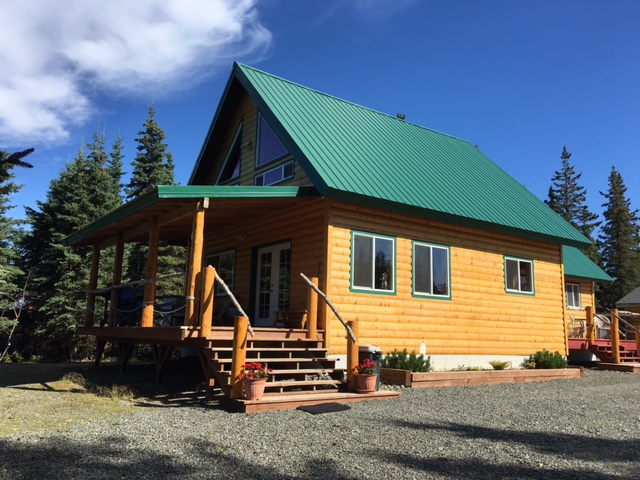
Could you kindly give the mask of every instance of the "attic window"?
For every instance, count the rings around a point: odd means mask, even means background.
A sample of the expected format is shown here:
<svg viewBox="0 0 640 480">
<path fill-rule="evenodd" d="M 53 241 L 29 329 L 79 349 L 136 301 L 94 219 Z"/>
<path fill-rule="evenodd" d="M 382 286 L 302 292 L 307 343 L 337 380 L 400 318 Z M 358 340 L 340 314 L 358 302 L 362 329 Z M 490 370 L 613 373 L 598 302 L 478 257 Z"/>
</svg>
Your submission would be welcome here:
<svg viewBox="0 0 640 480">
<path fill-rule="evenodd" d="M 505 257 L 505 275 L 506 291 L 509 293 L 534 294 L 534 279 L 533 262 L 529 260 Z"/>
<path fill-rule="evenodd" d="M 258 168 L 287 155 L 287 151 L 266 121 L 263 116 L 259 114 L 258 143 L 256 166 Z"/>
<path fill-rule="evenodd" d="M 216 183 L 218 185 L 226 183 L 236 179 L 240 177 L 241 154 L 242 148 L 241 144 L 242 140 L 242 124 L 240 124 L 234 138 L 226 157 Z"/>
</svg>

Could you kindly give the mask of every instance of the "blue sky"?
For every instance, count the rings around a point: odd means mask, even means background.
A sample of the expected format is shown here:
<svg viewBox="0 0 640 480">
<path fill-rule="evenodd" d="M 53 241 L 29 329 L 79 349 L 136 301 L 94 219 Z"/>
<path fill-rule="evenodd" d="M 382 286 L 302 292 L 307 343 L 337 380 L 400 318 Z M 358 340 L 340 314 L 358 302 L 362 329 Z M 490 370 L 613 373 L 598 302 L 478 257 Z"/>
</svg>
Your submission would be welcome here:
<svg viewBox="0 0 640 480">
<path fill-rule="evenodd" d="M 125 140 L 125 163 L 128 171 L 136 152 L 135 141 L 152 101 L 176 164 L 176 182 L 186 184 L 235 60 L 324 92 L 391 115 L 404 112 L 410 122 L 468 140 L 540 198 L 545 200 L 554 172 L 559 169 L 563 144 L 573 155 L 570 161 L 582 175 L 581 184 L 587 188 L 590 208 L 599 215 L 613 164 L 624 178 L 633 207 L 640 207 L 638 142 L 640 132 L 640 2 L 631 0 L 599 1 L 535 1 L 326 0 L 320 1 L 276 0 L 253 1 L 173 0 L 159 1 L 31 0 L 0 3 L 0 106 L 0 149 L 12 151 L 33 147 L 37 150 L 27 158 L 35 168 L 15 172 L 24 189 L 13 198 L 14 216 L 23 217 L 23 205 L 34 207 L 36 200 L 45 200 L 49 184 L 100 124 L 110 145 L 120 129 Z"/>
</svg>

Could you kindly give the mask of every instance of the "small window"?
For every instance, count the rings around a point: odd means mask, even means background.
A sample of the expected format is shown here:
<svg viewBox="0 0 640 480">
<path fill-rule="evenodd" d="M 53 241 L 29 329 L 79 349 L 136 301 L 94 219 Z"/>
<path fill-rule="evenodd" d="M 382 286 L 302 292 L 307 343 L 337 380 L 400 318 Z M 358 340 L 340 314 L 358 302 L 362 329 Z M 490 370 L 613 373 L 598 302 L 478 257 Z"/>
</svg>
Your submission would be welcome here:
<svg viewBox="0 0 640 480">
<path fill-rule="evenodd" d="M 390 293 L 395 291 L 395 239 L 364 233 L 354 233 L 352 239 L 352 264 L 351 268 L 352 284 L 353 289 Z"/>
<path fill-rule="evenodd" d="M 270 127 L 262 115 L 259 114 L 258 145 L 256 161 L 256 168 L 259 168 L 288 154 L 287 150 L 282 144 L 276 135 Z"/>
<path fill-rule="evenodd" d="M 274 185 L 293 178 L 294 174 L 294 162 L 291 161 L 255 176 L 254 185 L 259 186 L 267 186 Z"/>
<path fill-rule="evenodd" d="M 234 139 L 228 152 L 217 180 L 216 185 L 224 184 L 233 180 L 236 180 L 240 175 L 242 143 L 242 123 L 238 129 L 234 137 Z"/>
<path fill-rule="evenodd" d="M 567 307 L 573 309 L 579 309 L 582 307 L 581 302 L 581 290 L 579 284 L 567 283 L 566 286 L 566 291 Z"/>
<path fill-rule="evenodd" d="M 235 250 L 229 250 L 222 252 L 213 254 L 206 256 L 206 264 L 215 267 L 217 273 L 223 280 L 229 288 L 233 291 L 234 274 L 235 264 Z M 226 292 L 219 282 L 216 282 L 215 295 L 227 295 Z"/>
<path fill-rule="evenodd" d="M 505 258 L 505 274 L 506 292 L 515 293 L 534 294 L 534 281 L 533 262 L 529 260 L 510 258 Z"/>
<path fill-rule="evenodd" d="M 420 243 L 416 242 L 413 246 L 413 291 L 414 295 L 439 297 L 440 298 L 451 298 L 450 289 L 450 271 L 449 248 L 440 246 Z"/>
</svg>

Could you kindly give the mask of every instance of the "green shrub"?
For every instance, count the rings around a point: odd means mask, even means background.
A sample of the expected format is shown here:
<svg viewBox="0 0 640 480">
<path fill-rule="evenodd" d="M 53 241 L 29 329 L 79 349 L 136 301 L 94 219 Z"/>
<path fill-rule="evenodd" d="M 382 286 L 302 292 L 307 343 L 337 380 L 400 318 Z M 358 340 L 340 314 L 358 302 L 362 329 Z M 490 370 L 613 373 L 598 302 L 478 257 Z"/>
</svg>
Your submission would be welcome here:
<svg viewBox="0 0 640 480">
<path fill-rule="evenodd" d="M 501 361 L 495 360 L 489 362 L 493 369 L 498 370 L 504 370 L 509 368 L 511 364 L 510 362 L 506 361 Z"/>
<path fill-rule="evenodd" d="M 525 367 L 539 369 L 558 369 L 567 368 L 567 360 L 557 351 L 553 354 L 547 350 L 543 349 L 530 356 L 524 363 Z"/>
<path fill-rule="evenodd" d="M 433 370 L 431 363 L 431 357 L 426 357 L 422 354 L 418 355 L 414 352 L 410 353 L 405 348 L 403 351 L 395 350 L 387 354 L 381 359 L 381 368 L 388 368 L 408 370 L 412 372 L 428 372 Z"/>
</svg>

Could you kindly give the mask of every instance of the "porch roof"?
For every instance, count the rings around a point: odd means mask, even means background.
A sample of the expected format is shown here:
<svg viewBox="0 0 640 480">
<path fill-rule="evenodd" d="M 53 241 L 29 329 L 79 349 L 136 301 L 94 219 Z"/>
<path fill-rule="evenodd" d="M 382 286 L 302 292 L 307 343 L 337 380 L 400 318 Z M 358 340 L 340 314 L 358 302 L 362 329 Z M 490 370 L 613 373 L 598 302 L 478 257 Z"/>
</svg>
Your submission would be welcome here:
<svg viewBox="0 0 640 480">
<path fill-rule="evenodd" d="M 563 246 L 563 260 L 565 272 L 565 277 L 572 278 L 596 281 L 602 283 L 611 283 L 613 280 L 609 275 L 577 248 L 567 246 Z"/>
<path fill-rule="evenodd" d="M 195 205 L 199 200 L 209 199 L 206 211 L 206 228 L 226 227 L 263 216 L 277 209 L 288 208 L 313 198 L 318 198 L 318 192 L 312 187 L 249 187 L 227 186 L 157 186 L 151 191 L 113 211 L 66 238 L 64 243 L 68 246 L 76 246 L 97 244 L 102 248 L 115 244 L 121 233 L 125 242 L 148 241 L 148 220 L 157 215 L 160 228 L 160 240 L 189 240 L 191 232 Z"/>
</svg>

